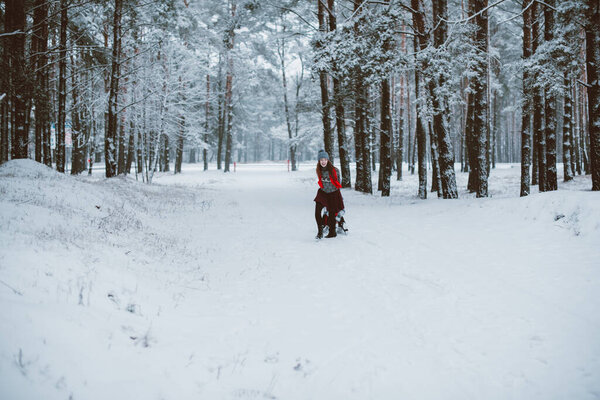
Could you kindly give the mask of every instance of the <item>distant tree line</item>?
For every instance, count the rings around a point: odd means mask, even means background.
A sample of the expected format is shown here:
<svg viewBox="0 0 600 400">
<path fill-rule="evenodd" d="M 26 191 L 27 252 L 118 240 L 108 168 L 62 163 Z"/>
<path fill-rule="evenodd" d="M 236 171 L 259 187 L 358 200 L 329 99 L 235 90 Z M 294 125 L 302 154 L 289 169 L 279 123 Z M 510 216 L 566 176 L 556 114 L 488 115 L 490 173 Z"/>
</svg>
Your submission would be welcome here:
<svg viewBox="0 0 600 400">
<path fill-rule="evenodd" d="M 392 173 L 401 181 L 404 165 L 419 176 L 418 197 L 427 198 L 429 167 L 432 172 L 431 191 L 444 198 L 458 197 L 454 165 L 460 161 L 461 171 L 469 173 L 468 190 L 478 197 L 488 196 L 488 177 L 497 162 L 521 162 L 521 195 L 528 195 L 535 184 L 541 191 L 556 190 L 558 179 L 557 163 L 562 161 L 565 182 L 580 174 L 592 174 L 592 190 L 600 190 L 599 7 L 598 0 L 512 0 L 489 2 L 485 0 L 297 0 L 157 1 L 121 0 L 4 0 L 0 6 L 2 69 L 0 80 L 0 161 L 30 157 L 62 172 L 91 173 L 95 163 L 103 163 L 106 177 L 135 173 L 137 178 L 150 183 L 156 171 L 182 172 L 182 162 L 211 162 L 227 173 L 234 161 L 288 160 L 295 171 L 299 161 L 313 159 L 320 146 L 339 159 L 343 186 L 372 194 L 373 173 L 378 173 L 378 191 L 389 197 Z M 351 181 L 350 162 L 356 162 L 355 182 Z"/>
<path fill-rule="evenodd" d="M 522 195 L 530 194 L 530 185 L 538 185 L 540 191 L 556 190 L 558 176 L 556 165 L 561 160 L 564 166 L 563 179 L 568 182 L 575 174 L 592 174 L 593 190 L 598 190 L 598 99 L 598 2 L 591 0 L 548 1 L 426 0 L 394 1 L 342 0 L 316 0 L 320 30 L 313 42 L 321 92 L 324 147 L 330 152 L 334 151 L 333 125 L 343 132 L 346 117 L 352 120 L 353 134 L 349 141 L 338 134 L 338 152 L 343 171 L 348 161 L 346 154 L 354 150 L 357 170 L 355 189 L 372 194 L 371 174 L 378 159 L 380 165 L 378 190 L 389 196 L 391 170 L 396 169 L 398 180 L 402 179 L 402 163 L 407 162 L 410 173 L 419 173 L 418 197 L 427 197 L 427 168 L 431 165 L 433 181 L 430 189 L 446 199 L 458 197 L 453 163 L 460 160 L 462 172 L 469 172 L 468 189 L 479 197 L 487 197 L 489 171 L 498 162 L 522 162 Z M 350 181 L 345 178 L 344 186 L 350 186 Z M 354 149 L 348 147 L 353 138 Z"/>
</svg>

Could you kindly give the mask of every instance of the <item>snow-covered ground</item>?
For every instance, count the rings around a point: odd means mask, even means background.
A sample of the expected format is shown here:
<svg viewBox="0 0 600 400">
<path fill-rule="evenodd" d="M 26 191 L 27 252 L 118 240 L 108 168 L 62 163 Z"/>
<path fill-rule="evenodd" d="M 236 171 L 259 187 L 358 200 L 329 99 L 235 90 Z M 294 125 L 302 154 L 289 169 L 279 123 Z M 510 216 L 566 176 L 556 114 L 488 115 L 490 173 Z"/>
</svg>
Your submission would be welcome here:
<svg viewBox="0 0 600 400">
<path fill-rule="evenodd" d="M 61 175 L 27 159 L 0 166 L 0 399 L 344 399 L 524 399 L 600 399 L 600 193 L 592 193 L 589 177 L 578 177 L 555 192 L 519 198 L 519 166 L 502 165 L 490 174 L 491 198 L 475 199 L 464 191 L 466 174 L 456 176 L 462 189 L 459 200 L 416 199 L 417 177 L 406 174 L 401 183 L 394 180 L 390 199 L 343 190 L 350 235 L 316 242 L 313 200 L 316 190 L 313 164 L 301 166 L 301 171 L 289 174 L 283 164 L 238 165 L 237 173 L 202 172 L 200 166 L 184 165 L 183 175 L 160 174 L 151 187 L 129 178 L 73 177 Z"/>
</svg>

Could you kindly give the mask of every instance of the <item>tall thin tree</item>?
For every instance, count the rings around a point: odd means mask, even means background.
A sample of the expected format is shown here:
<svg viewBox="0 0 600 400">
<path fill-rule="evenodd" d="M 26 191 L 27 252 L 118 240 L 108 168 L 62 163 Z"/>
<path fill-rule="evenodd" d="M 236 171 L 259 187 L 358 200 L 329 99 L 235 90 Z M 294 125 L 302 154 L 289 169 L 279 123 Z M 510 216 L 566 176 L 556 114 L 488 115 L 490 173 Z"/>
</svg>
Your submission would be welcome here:
<svg viewBox="0 0 600 400">
<path fill-rule="evenodd" d="M 363 72 L 358 65 L 353 68 L 352 75 L 354 90 L 354 102 L 355 106 L 354 115 L 354 135 L 355 143 L 356 175 L 355 190 L 366 193 L 372 193 L 371 168 L 371 160 L 369 144 L 369 131 L 367 127 L 369 97 L 368 88 L 364 80 Z M 353 26 L 353 33 L 356 38 L 360 38 L 362 34 L 361 29 L 361 17 L 364 0 L 356 0 L 354 3 L 354 15 L 356 19 Z"/>
<path fill-rule="evenodd" d="M 56 132 L 57 136 L 56 161 L 56 169 L 60 172 L 65 172 L 66 155 L 65 146 L 66 120 L 66 79 L 67 45 L 68 13 L 68 7 L 67 0 L 60 0 L 60 37 L 58 57 L 59 57 L 59 73 L 58 104 L 58 118 Z"/>
<path fill-rule="evenodd" d="M 427 199 L 427 136 L 423 121 L 423 112 L 421 103 L 417 102 L 416 130 L 415 139 L 417 144 L 419 184 L 418 195 L 420 199 Z M 415 54 L 424 50 L 427 46 L 427 41 L 425 35 L 425 22 L 424 13 L 421 0 L 411 0 L 413 27 L 415 31 L 414 46 Z M 415 69 L 415 94 L 417 98 L 420 96 L 420 81 L 422 65 Z"/>
<path fill-rule="evenodd" d="M 600 191 L 600 70 L 600 1 L 596 0 L 587 0 L 587 6 L 585 26 L 586 50 L 586 59 L 588 90 L 588 100 L 589 104 L 588 108 L 589 128 L 590 150 L 590 163 L 592 179 L 592 191 Z"/>
<path fill-rule="evenodd" d="M 442 89 L 446 83 L 444 74 L 440 74 L 437 82 L 432 79 L 430 85 L 434 113 L 432 122 L 434 137 L 437 142 L 439 172 L 441 181 L 443 198 L 448 199 L 453 199 L 458 197 L 454 167 L 454 153 L 452 143 L 452 139 L 446 125 L 448 117 L 449 110 L 447 106 L 447 100 L 442 93 Z M 433 21 L 435 28 L 433 35 L 433 43 L 435 48 L 441 48 L 447 40 L 447 0 L 432 1 L 432 7 Z M 436 83 L 439 90 L 436 91 Z"/>
<path fill-rule="evenodd" d="M 234 47 L 234 37 L 236 25 L 236 5 L 233 1 L 230 6 L 232 19 L 230 27 L 227 32 L 226 42 L 225 40 L 227 50 L 226 54 L 227 66 L 226 80 L 225 111 L 227 115 L 226 134 L 225 165 L 224 172 L 229 172 L 232 158 L 232 154 L 233 138 L 232 134 L 233 122 L 233 97 L 232 93 L 233 89 L 233 56 L 232 51 Z"/>
<path fill-rule="evenodd" d="M 118 105 L 119 83 L 121 35 L 120 36 L 123 0 L 115 0 L 115 5 L 113 19 L 113 38 L 112 61 L 110 80 L 110 90 L 108 106 L 107 126 L 105 132 L 105 164 L 106 170 L 105 174 L 107 178 L 114 177 L 117 173 L 117 155 Z"/>
<path fill-rule="evenodd" d="M 34 5 L 34 13 L 32 43 L 34 64 L 35 66 L 35 93 L 34 97 L 35 105 L 35 160 L 39 162 L 45 162 L 52 156 L 49 154 L 49 142 L 46 146 L 46 134 L 49 130 L 49 102 L 48 79 L 48 37 L 49 33 L 48 12 L 48 0 L 35 0 Z"/>
<path fill-rule="evenodd" d="M 487 0 L 469 0 L 469 15 L 475 19 L 475 31 L 473 38 L 475 52 L 473 62 L 473 69 L 469 83 L 470 87 L 469 108 L 467 121 L 467 133 L 470 137 L 468 150 L 472 160 L 470 174 L 470 179 L 477 197 L 488 197 L 488 131 L 489 127 L 487 121 L 487 87 L 488 65 L 486 54 L 488 45 L 488 27 Z"/>
<path fill-rule="evenodd" d="M 328 76 L 327 72 L 323 69 L 319 71 L 319 77 L 321 100 L 321 109 L 323 128 L 323 132 L 324 148 L 332 160 L 334 156 L 334 142 L 333 133 L 331 127 L 331 122 L 330 111 L 331 105 L 329 99 Z M 318 6 L 318 13 L 319 31 L 322 36 L 327 32 L 327 26 L 325 12 L 325 0 L 317 0 Z M 318 46 L 323 46 L 323 43 L 317 43 Z"/>
<path fill-rule="evenodd" d="M 530 128 L 531 116 L 531 86 L 529 72 L 528 68 L 524 67 L 522 73 L 522 96 L 521 113 L 522 117 L 521 130 L 521 181 L 520 196 L 526 196 L 530 194 L 530 188 L 531 178 L 530 174 L 531 158 L 531 132 Z M 524 62 L 527 62 L 531 55 L 531 9 L 530 4 L 523 2 L 523 44 L 522 57 Z"/>
<path fill-rule="evenodd" d="M 545 129 L 544 134 L 546 141 L 546 185 L 545 190 L 551 191 L 557 189 L 556 147 L 556 131 L 557 127 L 556 108 L 556 96 L 552 87 L 546 86 L 544 95 L 545 99 L 544 107 Z M 554 19 L 555 0 L 545 0 L 544 9 L 544 39 L 546 43 L 550 43 L 554 37 Z"/>
<path fill-rule="evenodd" d="M 573 173 L 571 156 L 572 148 L 572 108 L 571 89 L 570 80 L 567 72 L 565 72 L 563 98 L 563 176 L 565 182 L 573 179 Z"/>
<path fill-rule="evenodd" d="M 344 100 L 342 94 L 342 85 L 340 80 L 336 75 L 338 71 L 337 65 L 333 62 L 332 69 L 334 73 L 332 77 L 333 83 L 333 97 L 335 113 L 339 155 L 342 178 L 341 183 L 343 188 L 351 187 L 351 178 L 349 152 L 346 135 L 345 126 L 345 117 Z M 328 0 L 329 18 L 329 31 L 334 32 L 337 28 L 337 17 L 336 17 L 334 0 Z"/>
</svg>

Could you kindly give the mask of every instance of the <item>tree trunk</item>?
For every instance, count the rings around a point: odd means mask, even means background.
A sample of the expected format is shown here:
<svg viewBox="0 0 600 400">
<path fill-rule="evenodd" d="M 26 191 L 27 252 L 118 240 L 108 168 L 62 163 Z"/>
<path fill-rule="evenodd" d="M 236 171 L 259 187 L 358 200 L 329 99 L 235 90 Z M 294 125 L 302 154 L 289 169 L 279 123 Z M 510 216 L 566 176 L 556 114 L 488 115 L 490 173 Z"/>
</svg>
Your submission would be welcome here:
<svg viewBox="0 0 600 400">
<path fill-rule="evenodd" d="M 537 166 L 538 175 L 537 180 L 540 192 L 544 192 L 547 190 L 546 181 L 546 150 L 545 133 L 542 128 L 543 99 L 540 89 L 533 87 L 533 116 L 534 144 L 536 148 Z M 535 55 L 539 46 L 540 24 L 539 20 L 541 15 L 538 9 L 537 3 L 533 3 L 531 7 L 532 11 L 532 53 Z M 533 81 L 538 81 L 538 74 L 534 72 Z"/>
<path fill-rule="evenodd" d="M 135 145 L 135 124 L 133 118 L 131 118 L 130 121 L 129 136 L 127 150 L 127 155 L 125 169 L 124 174 L 131 174 L 131 168 L 136 150 Z"/>
<path fill-rule="evenodd" d="M 185 116 L 184 112 L 180 111 L 179 119 L 179 131 L 176 137 L 175 161 L 174 170 L 174 174 L 181 173 L 182 164 L 183 160 L 183 156 L 185 136 Z M 185 92 L 186 86 L 183 82 L 181 74 L 179 77 L 179 101 L 182 105 L 186 103 L 186 97 Z"/>
<path fill-rule="evenodd" d="M 175 166 L 174 173 L 176 174 L 181 173 L 182 166 L 184 145 L 185 131 L 185 115 L 181 114 L 179 118 L 179 128 L 180 130 L 177 136 L 176 149 Z"/>
<path fill-rule="evenodd" d="M 573 173 L 571 157 L 572 137 L 572 106 L 570 80 L 565 72 L 564 83 L 565 88 L 563 96 L 563 167 L 564 181 L 566 182 L 573 179 Z"/>
<path fill-rule="evenodd" d="M 117 173 L 120 175 L 125 173 L 125 167 L 126 159 L 125 155 L 126 153 L 126 149 L 125 144 L 127 140 L 125 135 L 126 115 L 126 110 L 121 111 L 119 116 L 120 122 L 118 125 L 118 132 L 119 130 L 118 139 L 118 152 Z M 121 93 L 125 93 L 122 87 L 121 89 Z"/>
<path fill-rule="evenodd" d="M 400 94 L 397 102 L 398 124 L 397 132 L 398 138 L 398 145 L 396 149 L 397 180 L 399 181 L 402 180 L 403 161 L 404 141 L 404 83 L 405 81 L 403 73 L 400 77 Z M 404 49 L 404 44 L 405 42 L 404 35 L 402 35 L 403 51 Z"/>
<path fill-rule="evenodd" d="M 5 31 L 11 34 L 6 41 L 8 50 L 8 71 L 9 79 L 12 109 L 11 117 L 12 117 L 11 125 L 13 132 L 11 143 L 12 153 L 12 159 L 28 158 L 28 140 L 29 142 L 27 127 L 27 97 L 30 92 L 29 83 L 26 73 L 25 47 L 26 39 L 26 26 L 25 3 L 21 0 L 7 0 L 5 4 Z"/>
<path fill-rule="evenodd" d="M 161 132 L 162 143 L 161 162 L 160 171 L 165 172 L 170 172 L 170 139 L 169 135 L 165 133 L 164 128 Z"/>
<path fill-rule="evenodd" d="M 9 104 L 10 90 L 9 73 L 4 73 L 0 75 L 0 164 L 1 164 L 9 160 Z M 9 59 L 9 37 L 0 38 L 1 47 L 0 45 L 1 56 L 0 63 L 3 71 L 10 71 L 8 59 Z M 8 20 L 5 13 L 5 19 L 4 30 L 7 34 L 11 29 L 7 24 Z"/>
<path fill-rule="evenodd" d="M 45 0 L 36 0 L 34 4 L 34 13 L 32 42 L 32 46 L 34 55 L 35 77 L 36 84 L 35 91 L 35 159 L 38 162 L 44 162 L 46 157 L 45 133 L 49 128 L 49 103 L 48 80 L 48 58 L 47 54 L 48 48 L 48 2 Z"/>
<path fill-rule="evenodd" d="M 210 106 L 210 74 L 207 74 L 206 83 L 206 92 L 205 115 L 205 125 L 204 140 L 203 159 L 203 163 L 204 171 L 208 171 L 208 136 L 209 128 Z"/>
<path fill-rule="evenodd" d="M 341 183 L 343 188 L 351 187 L 351 176 L 350 169 L 349 150 L 347 147 L 347 141 L 345 127 L 345 113 L 342 94 L 342 88 L 340 80 L 334 76 L 333 79 L 333 92 L 335 109 L 338 144 L 341 172 L 342 176 Z M 337 29 L 337 24 L 334 5 L 334 0 L 328 0 L 328 7 L 331 14 L 329 16 L 329 31 L 332 32 Z M 337 72 L 337 67 L 335 63 L 333 64 L 332 69 Z"/>
<path fill-rule="evenodd" d="M 392 165 L 391 154 L 391 141 L 392 133 L 391 116 L 390 103 L 391 95 L 389 79 L 384 79 L 381 84 L 381 104 L 380 137 L 380 177 L 382 197 L 386 197 L 390 195 L 390 181 Z M 385 41 L 383 47 L 383 51 L 387 52 L 390 47 L 389 41 Z"/>
<path fill-rule="evenodd" d="M 79 89 L 78 72 L 77 74 L 78 66 L 75 57 L 71 57 L 72 73 L 71 71 L 72 83 L 71 93 L 72 95 L 71 116 L 72 128 L 72 155 L 71 174 L 74 175 L 82 173 L 85 169 L 85 142 L 81 118 L 82 106 L 80 102 Z"/>
<path fill-rule="evenodd" d="M 363 74 L 360 67 L 356 66 L 353 71 L 355 111 L 355 125 L 354 129 L 356 161 L 356 177 L 355 190 L 365 193 L 372 193 L 371 170 L 371 161 L 369 145 L 370 137 L 367 129 L 368 107 L 368 89 L 365 84 Z M 353 28 L 355 37 L 360 37 L 360 22 L 356 21 Z M 358 14 L 362 6 L 363 0 L 356 0 L 354 3 L 354 11 Z"/>
<path fill-rule="evenodd" d="M 451 136 L 449 132 L 446 128 L 446 122 L 449 117 L 448 101 L 442 94 L 435 92 L 435 83 L 431 80 L 430 88 L 433 104 L 434 113 L 433 118 L 433 135 L 437 144 L 438 158 L 439 174 L 441 181 L 441 193 L 444 199 L 454 199 L 458 197 L 454 167 L 454 153 Z M 434 33 L 434 47 L 439 48 L 444 45 L 447 39 L 447 0 L 432 1 L 434 25 L 438 26 Z M 437 84 L 441 89 L 445 84 L 443 76 Z M 438 198 L 440 194 L 440 189 L 438 186 Z"/>
<path fill-rule="evenodd" d="M 521 138 L 521 183 L 520 196 L 526 196 L 530 194 L 530 186 L 531 178 L 530 174 L 531 158 L 531 133 L 530 129 L 531 115 L 531 87 L 529 70 L 523 67 L 522 78 L 523 94 L 521 110 L 522 115 Z M 531 55 L 531 29 L 532 17 L 530 5 L 523 2 L 523 61 L 526 62 Z"/>
<path fill-rule="evenodd" d="M 430 143 L 430 151 L 432 170 L 432 183 L 431 192 L 436 192 L 438 198 L 442 196 L 441 183 L 441 179 L 439 165 L 439 156 L 435 138 L 433 132 L 432 127 L 430 122 L 428 128 Z"/>
<path fill-rule="evenodd" d="M 592 191 L 600 191 L 600 74 L 598 70 L 600 66 L 600 5 L 598 0 L 587 0 L 588 8 L 586 15 L 586 24 L 585 28 L 586 38 L 586 59 L 588 90 L 588 108 L 589 128 L 590 150 L 590 163 L 592 179 Z"/>
<path fill-rule="evenodd" d="M 233 21 L 228 33 L 227 48 L 227 64 L 226 87 L 226 101 L 225 99 L 227 118 L 225 165 L 224 172 L 229 172 L 232 156 L 233 136 L 232 138 L 233 116 L 232 89 L 233 81 L 233 60 L 231 52 L 234 46 L 234 36 L 235 22 Z M 236 5 L 232 3 L 232 18 L 235 19 Z"/>
<path fill-rule="evenodd" d="M 282 39 L 277 39 L 277 46 L 278 54 L 280 59 L 280 63 L 282 78 L 282 83 L 284 102 L 284 109 L 289 142 L 288 141 L 289 152 L 291 163 L 291 171 L 297 171 L 296 163 L 295 148 L 296 147 L 293 141 L 293 137 L 291 125 L 289 105 L 287 91 L 287 81 L 285 69 L 285 39 L 281 38 Z M 283 28 L 283 33 L 285 36 L 285 25 Z M 332 159 L 332 153 L 329 153 Z"/>
<path fill-rule="evenodd" d="M 107 178 L 114 177 L 117 173 L 117 156 L 118 102 L 119 84 L 121 35 L 120 35 L 122 7 L 122 0 L 115 0 L 115 6 L 113 24 L 113 39 L 112 62 L 110 82 L 110 92 L 108 106 L 107 126 L 105 133 L 105 164 L 106 170 L 105 174 Z"/>
<path fill-rule="evenodd" d="M 58 101 L 58 121 L 56 129 L 57 140 L 56 155 L 56 169 L 60 172 L 65 172 L 65 139 L 66 117 L 66 71 L 67 49 L 67 39 L 68 19 L 67 10 L 68 6 L 66 0 L 60 0 L 60 7 L 61 18 L 60 29 L 60 37 L 58 57 L 59 57 L 59 78 Z"/>
<path fill-rule="evenodd" d="M 217 168 L 219 171 L 222 167 L 222 163 L 223 143 L 225 128 L 225 122 L 226 118 L 225 111 L 226 106 L 225 103 L 225 97 L 223 93 L 223 89 L 222 85 L 223 81 L 222 72 L 222 57 L 220 53 L 219 58 L 219 62 L 217 82 L 218 98 L 218 110 L 217 112 L 218 118 L 217 161 Z"/>
<path fill-rule="evenodd" d="M 486 99 L 487 95 L 487 87 L 488 65 L 486 56 L 488 43 L 487 36 L 488 25 L 487 6 L 487 0 L 469 0 L 469 14 L 475 17 L 476 31 L 474 35 L 474 43 L 476 52 L 470 85 L 469 117 L 467 121 L 467 134 L 471 137 L 468 143 L 469 149 L 471 173 L 469 177 L 471 190 L 475 191 L 478 198 L 488 196 L 488 132 Z"/>
<path fill-rule="evenodd" d="M 325 151 L 329 154 L 330 159 L 334 162 L 334 142 L 333 133 L 331 127 L 329 96 L 327 80 L 327 73 L 324 69 L 319 72 L 320 89 L 322 110 L 323 135 Z M 317 0 L 318 4 L 318 12 L 319 30 L 320 34 L 325 34 L 327 31 L 325 12 L 324 0 Z M 323 45 L 320 41 L 316 47 L 322 47 Z"/>
<path fill-rule="evenodd" d="M 556 96 L 550 88 L 545 88 L 545 110 L 544 114 L 545 120 L 545 130 L 544 134 L 546 141 L 546 166 L 545 179 L 547 191 L 557 190 L 556 147 L 556 131 L 557 127 L 556 112 Z M 554 10 L 555 0 L 546 0 L 544 8 L 544 39 L 547 44 L 553 40 L 554 32 Z"/>
<path fill-rule="evenodd" d="M 419 185 L 418 194 L 419 199 L 427 199 L 427 150 L 426 146 L 427 142 L 426 133 L 422 121 L 423 117 L 420 103 L 417 103 L 416 134 L 415 140 L 417 141 Z M 425 27 L 424 14 L 422 7 L 421 0 L 411 0 L 411 6 L 413 10 L 412 19 L 413 17 L 413 26 L 415 31 L 414 46 L 415 54 L 419 51 L 424 50 L 427 46 L 426 40 L 424 36 L 425 32 Z M 420 94 L 420 73 L 421 65 L 417 65 L 415 69 L 415 95 L 418 100 Z"/>
</svg>

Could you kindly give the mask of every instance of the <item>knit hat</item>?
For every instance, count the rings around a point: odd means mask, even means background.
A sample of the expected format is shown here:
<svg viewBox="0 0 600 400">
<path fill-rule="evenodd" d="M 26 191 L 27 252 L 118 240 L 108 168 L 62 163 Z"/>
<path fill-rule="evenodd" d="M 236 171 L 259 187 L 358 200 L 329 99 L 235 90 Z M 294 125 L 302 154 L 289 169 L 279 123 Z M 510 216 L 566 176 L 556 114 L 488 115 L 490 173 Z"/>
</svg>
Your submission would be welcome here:
<svg viewBox="0 0 600 400">
<path fill-rule="evenodd" d="M 329 160 L 329 156 L 327 152 L 325 150 L 321 149 L 318 153 L 318 160 L 320 160 L 324 158 L 328 160 Z"/>
</svg>

